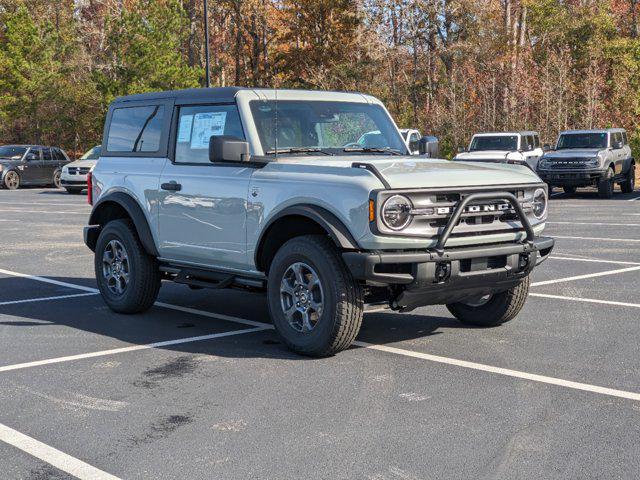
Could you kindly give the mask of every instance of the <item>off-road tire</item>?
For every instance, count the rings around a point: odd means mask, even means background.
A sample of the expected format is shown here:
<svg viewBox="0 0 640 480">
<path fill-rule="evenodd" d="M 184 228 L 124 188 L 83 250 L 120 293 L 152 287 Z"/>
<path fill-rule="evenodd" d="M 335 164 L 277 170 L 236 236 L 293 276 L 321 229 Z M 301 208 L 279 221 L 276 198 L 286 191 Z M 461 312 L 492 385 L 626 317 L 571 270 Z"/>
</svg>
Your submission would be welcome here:
<svg viewBox="0 0 640 480">
<path fill-rule="evenodd" d="M 604 176 L 600 178 L 597 185 L 598 191 L 598 196 L 604 199 L 608 199 L 612 198 L 614 191 L 614 183 L 613 179 L 614 175 L 613 169 L 609 168 Z"/>
<path fill-rule="evenodd" d="M 156 259 L 145 251 L 139 239 L 136 231 L 131 221 L 123 219 L 118 219 L 110 222 L 101 230 L 96 244 L 94 261 L 95 273 L 98 287 L 106 304 L 115 312 L 130 314 L 143 312 L 151 308 L 157 298 L 161 282 L 161 277 Z M 129 282 L 124 292 L 120 295 L 113 294 L 109 289 L 103 275 L 102 259 L 106 247 L 111 240 L 117 240 L 125 247 L 129 262 Z"/>
<path fill-rule="evenodd" d="M 81 193 L 83 189 L 81 188 L 65 188 L 68 193 L 74 195 L 81 194 Z"/>
<path fill-rule="evenodd" d="M 630 193 L 634 192 L 635 186 L 635 166 L 636 165 L 632 164 L 626 179 L 620 184 L 621 191 L 624 193 Z"/>
<path fill-rule="evenodd" d="M 21 179 L 19 174 L 16 171 L 12 170 L 6 173 L 3 180 L 2 185 L 5 189 L 12 190 L 16 190 L 20 188 Z"/>
<path fill-rule="evenodd" d="M 576 193 L 576 187 L 572 186 L 564 186 L 563 189 L 564 193 L 568 195 L 572 195 Z"/>
<path fill-rule="evenodd" d="M 526 277 L 520 284 L 502 293 L 495 294 L 484 304 L 480 306 L 470 306 L 463 303 L 455 303 L 446 305 L 448 309 L 461 323 L 472 325 L 486 327 L 498 326 L 513 319 L 519 314 L 525 303 L 528 295 L 530 283 L 529 277 Z"/>
<path fill-rule="evenodd" d="M 319 235 L 308 235 L 294 238 L 286 242 L 277 252 L 269 268 L 267 294 L 270 314 L 277 332 L 284 343 L 292 350 L 300 354 L 315 357 L 327 357 L 349 348 L 359 332 L 363 316 L 363 293 L 361 287 L 353 278 L 334 245 L 327 237 Z M 323 291 L 324 308 L 315 327 L 309 332 L 299 332 L 292 327 L 286 317 L 281 304 L 281 295 L 280 288 L 283 277 L 288 268 L 296 262 L 304 262 L 317 272 Z"/>
</svg>

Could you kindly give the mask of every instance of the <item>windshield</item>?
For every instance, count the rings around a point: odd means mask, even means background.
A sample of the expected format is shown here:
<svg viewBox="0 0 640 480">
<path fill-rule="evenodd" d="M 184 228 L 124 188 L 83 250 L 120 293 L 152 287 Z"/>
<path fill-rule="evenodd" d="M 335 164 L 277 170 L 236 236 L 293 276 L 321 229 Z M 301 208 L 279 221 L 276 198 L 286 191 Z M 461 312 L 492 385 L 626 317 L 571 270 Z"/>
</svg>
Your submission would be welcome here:
<svg viewBox="0 0 640 480">
<path fill-rule="evenodd" d="M 101 152 L 101 146 L 99 145 L 94 147 L 85 153 L 80 159 L 81 160 L 95 160 L 99 159 Z"/>
<path fill-rule="evenodd" d="M 313 101 L 278 101 L 276 110 L 276 101 L 251 101 L 250 106 L 261 143 L 266 154 L 274 154 L 277 147 L 278 153 L 291 154 L 312 154 L 316 152 L 327 154 L 353 154 L 370 153 L 407 154 L 406 146 L 393 123 L 384 109 L 378 105 L 360 103 Z"/>
<path fill-rule="evenodd" d="M 27 149 L 26 147 L 14 146 L 0 146 L 0 158 L 20 159 L 23 156 Z"/>
<path fill-rule="evenodd" d="M 584 149 L 607 148 L 607 132 L 601 133 L 592 133 L 570 134 L 564 134 L 559 137 L 557 148 L 558 150 L 563 149 Z"/>
<path fill-rule="evenodd" d="M 518 149 L 518 136 L 516 135 L 510 136 L 503 135 L 499 136 L 477 136 L 473 137 L 469 150 L 470 151 L 486 151 L 493 150 L 514 151 Z"/>
</svg>

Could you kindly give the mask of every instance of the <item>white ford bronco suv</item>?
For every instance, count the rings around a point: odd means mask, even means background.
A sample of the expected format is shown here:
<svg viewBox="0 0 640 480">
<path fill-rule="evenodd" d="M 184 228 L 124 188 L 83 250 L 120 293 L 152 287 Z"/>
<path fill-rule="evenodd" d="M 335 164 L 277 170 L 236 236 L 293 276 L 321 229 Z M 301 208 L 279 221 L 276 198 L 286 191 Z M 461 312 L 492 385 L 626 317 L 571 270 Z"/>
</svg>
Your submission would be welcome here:
<svg viewBox="0 0 640 480">
<path fill-rule="evenodd" d="M 467 164 L 411 156 L 395 124 L 380 100 L 364 94 L 315 91 L 219 88 L 141 94 L 115 99 L 107 113 L 101 157 L 90 178 L 89 198 L 94 207 L 84 233 L 86 245 L 94 251 L 97 283 L 107 305 L 116 312 L 137 313 L 152 307 L 163 279 L 199 288 L 233 288 L 266 292 L 270 313 L 278 334 L 291 349 L 306 355 L 327 356 L 349 347 L 360 329 L 363 313 L 371 304 L 405 312 L 426 305 L 445 304 L 461 322 L 491 327 L 513 319 L 525 304 L 531 270 L 550 254 L 555 241 L 541 236 L 547 215 L 547 188 L 529 168 L 499 164 Z M 375 146 L 363 146 L 357 139 L 369 131 L 379 132 Z"/>
<path fill-rule="evenodd" d="M 519 132 L 479 133 L 474 135 L 467 149 L 459 152 L 453 160 L 460 161 L 473 161 L 527 165 L 535 172 L 539 160 L 544 152 L 541 146 L 538 132 L 532 131 L 521 131 Z"/>
<path fill-rule="evenodd" d="M 554 151 L 545 153 L 538 166 L 538 174 L 551 188 L 555 186 L 562 187 L 567 194 L 575 193 L 577 187 L 584 187 L 595 186 L 601 198 L 612 198 L 614 191 L 614 184 L 619 183 L 622 193 L 630 193 L 634 191 L 635 185 L 635 163 L 625 129 L 604 129 L 602 130 L 575 130 L 561 132 L 556 145 Z"/>
</svg>

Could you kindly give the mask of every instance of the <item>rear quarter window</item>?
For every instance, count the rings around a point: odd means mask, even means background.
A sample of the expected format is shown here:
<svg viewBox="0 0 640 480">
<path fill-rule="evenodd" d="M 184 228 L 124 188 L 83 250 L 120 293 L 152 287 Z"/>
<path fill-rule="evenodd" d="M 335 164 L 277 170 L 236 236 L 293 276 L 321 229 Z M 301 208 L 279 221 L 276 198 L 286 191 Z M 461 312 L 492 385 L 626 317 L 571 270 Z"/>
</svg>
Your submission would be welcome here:
<svg viewBox="0 0 640 480">
<path fill-rule="evenodd" d="M 165 105 L 148 105 L 144 106 L 114 108 L 112 115 L 107 138 L 106 151 L 113 153 L 154 153 L 160 150 L 165 118 Z"/>
</svg>

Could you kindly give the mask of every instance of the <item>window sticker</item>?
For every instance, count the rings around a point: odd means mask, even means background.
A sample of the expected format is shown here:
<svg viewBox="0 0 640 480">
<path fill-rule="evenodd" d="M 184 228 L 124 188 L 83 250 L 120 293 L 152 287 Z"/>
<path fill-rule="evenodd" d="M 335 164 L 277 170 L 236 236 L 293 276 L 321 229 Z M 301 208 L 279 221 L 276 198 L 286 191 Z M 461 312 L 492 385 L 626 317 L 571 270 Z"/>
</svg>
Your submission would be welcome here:
<svg viewBox="0 0 640 480">
<path fill-rule="evenodd" d="M 185 115 L 180 118 L 180 122 L 178 132 L 178 143 L 189 142 L 191 139 L 191 133 L 193 121 L 193 115 Z"/>
<path fill-rule="evenodd" d="M 209 141 L 211 136 L 216 136 L 223 135 L 225 127 L 227 112 L 212 112 L 210 113 L 200 113 L 196 114 L 193 123 L 193 132 L 191 140 L 191 149 L 207 149 L 209 146 Z"/>
</svg>

